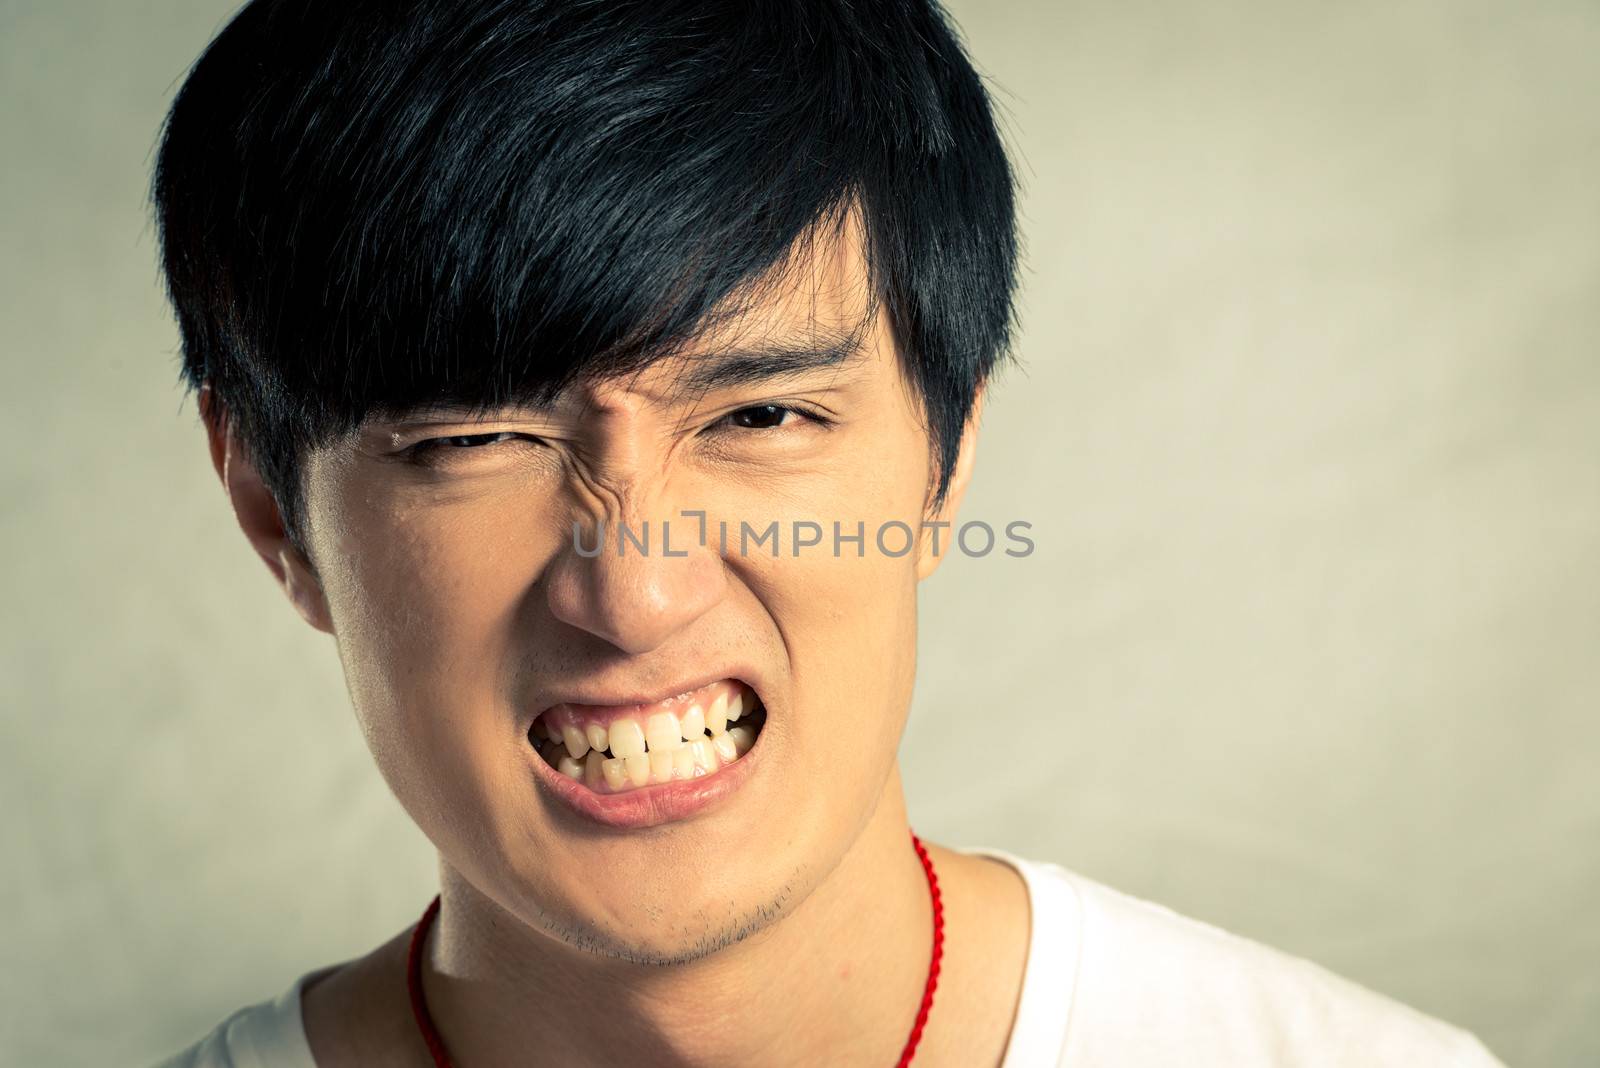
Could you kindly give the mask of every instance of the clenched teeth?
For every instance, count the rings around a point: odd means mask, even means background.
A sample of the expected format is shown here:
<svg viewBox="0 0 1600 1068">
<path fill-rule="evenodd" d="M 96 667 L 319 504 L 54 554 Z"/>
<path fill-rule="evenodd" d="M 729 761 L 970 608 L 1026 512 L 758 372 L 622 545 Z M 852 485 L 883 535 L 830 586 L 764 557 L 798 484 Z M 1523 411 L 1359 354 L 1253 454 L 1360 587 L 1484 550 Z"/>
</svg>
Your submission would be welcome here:
<svg viewBox="0 0 1600 1068">
<path fill-rule="evenodd" d="M 529 735 L 542 757 L 562 774 L 599 793 L 617 793 L 653 784 L 711 774 L 748 753 L 766 717 L 753 691 L 729 679 L 696 692 L 695 699 L 611 719 L 605 723 L 585 721 L 573 709 L 582 706 L 559 706 L 536 719 Z"/>
</svg>

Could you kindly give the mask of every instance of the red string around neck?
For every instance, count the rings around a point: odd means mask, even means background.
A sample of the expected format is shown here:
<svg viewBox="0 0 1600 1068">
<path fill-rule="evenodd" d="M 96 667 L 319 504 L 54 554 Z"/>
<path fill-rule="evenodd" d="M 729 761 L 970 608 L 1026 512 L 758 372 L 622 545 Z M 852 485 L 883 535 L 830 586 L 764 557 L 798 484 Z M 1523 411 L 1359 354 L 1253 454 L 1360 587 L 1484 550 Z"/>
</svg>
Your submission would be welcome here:
<svg viewBox="0 0 1600 1068">
<path fill-rule="evenodd" d="M 932 861 L 920 839 L 912 832 L 911 840 L 925 873 L 932 903 L 932 952 L 924 990 L 913 1026 L 895 1068 L 907 1068 L 911 1063 L 922 1036 L 932 1005 L 941 967 L 944 925 L 941 896 Z M 407 980 L 409 999 L 416 1024 L 437 1068 L 455 1068 L 428 1010 L 421 982 L 422 952 L 426 937 L 440 910 L 440 897 L 436 895 L 426 909 L 413 931 L 408 949 Z"/>
</svg>

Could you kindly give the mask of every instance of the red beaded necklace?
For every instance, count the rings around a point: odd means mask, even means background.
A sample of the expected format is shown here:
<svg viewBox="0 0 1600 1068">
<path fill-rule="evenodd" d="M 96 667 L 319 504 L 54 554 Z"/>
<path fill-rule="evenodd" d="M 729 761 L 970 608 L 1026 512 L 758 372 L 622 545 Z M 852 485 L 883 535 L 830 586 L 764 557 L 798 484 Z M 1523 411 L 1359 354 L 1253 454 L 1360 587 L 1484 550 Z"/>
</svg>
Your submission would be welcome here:
<svg viewBox="0 0 1600 1068">
<path fill-rule="evenodd" d="M 454 1068 L 427 1007 L 421 981 L 421 962 L 424 940 L 440 909 L 440 898 L 436 895 L 416 925 L 410 940 L 407 969 L 408 990 L 413 1014 L 422 1037 L 429 1050 L 436 1068 Z M 897 1063 L 897 1068 L 908 1068 L 921 1038 L 932 1003 L 940 971 L 943 936 L 943 918 L 941 897 L 932 861 L 921 841 L 913 831 L 911 839 L 926 875 L 932 903 L 933 923 L 931 960 L 923 994 L 913 1027 Z"/>
</svg>

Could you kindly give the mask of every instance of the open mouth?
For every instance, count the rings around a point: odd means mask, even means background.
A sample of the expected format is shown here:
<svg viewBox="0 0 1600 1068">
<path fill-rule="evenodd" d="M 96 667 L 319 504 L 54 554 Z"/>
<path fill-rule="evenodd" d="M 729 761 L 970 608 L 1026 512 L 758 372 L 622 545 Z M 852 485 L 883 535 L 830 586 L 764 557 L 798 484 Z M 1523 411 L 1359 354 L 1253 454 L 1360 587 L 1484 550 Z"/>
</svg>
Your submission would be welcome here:
<svg viewBox="0 0 1600 1068">
<path fill-rule="evenodd" d="M 755 743 L 767 717 L 756 691 L 738 680 L 725 679 L 654 704 L 623 707 L 562 704 L 540 713 L 528 731 L 529 740 L 550 767 L 598 794 L 619 794 L 653 785 L 710 776 L 742 758 Z"/>
</svg>

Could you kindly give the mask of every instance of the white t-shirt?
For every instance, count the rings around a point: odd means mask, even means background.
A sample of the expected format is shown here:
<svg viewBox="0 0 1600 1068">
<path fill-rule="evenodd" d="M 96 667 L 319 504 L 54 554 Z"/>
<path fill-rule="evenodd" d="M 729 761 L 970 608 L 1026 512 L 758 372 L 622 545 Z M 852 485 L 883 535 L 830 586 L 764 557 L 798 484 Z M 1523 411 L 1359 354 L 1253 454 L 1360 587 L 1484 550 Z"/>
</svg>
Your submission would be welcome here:
<svg viewBox="0 0 1600 1068">
<path fill-rule="evenodd" d="M 1505 1068 L 1472 1034 L 1348 981 L 1312 963 L 1101 885 L 1059 865 L 1029 861 L 998 850 L 967 849 L 1009 863 L 1024 876 L 1033 912 L 1028 955 L 1016 1018 L 1001 1068 L 1265 1068 L 1271 1066 L 1390 1068 Z M 312 971 L 276 998 L 237 1011 L 196 1044 L 157 1068 L 315 1068 L 302 1023 L 300 991 Z"/>
</svg>

